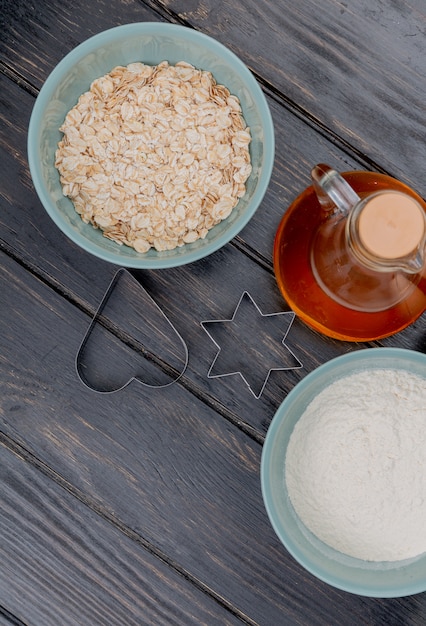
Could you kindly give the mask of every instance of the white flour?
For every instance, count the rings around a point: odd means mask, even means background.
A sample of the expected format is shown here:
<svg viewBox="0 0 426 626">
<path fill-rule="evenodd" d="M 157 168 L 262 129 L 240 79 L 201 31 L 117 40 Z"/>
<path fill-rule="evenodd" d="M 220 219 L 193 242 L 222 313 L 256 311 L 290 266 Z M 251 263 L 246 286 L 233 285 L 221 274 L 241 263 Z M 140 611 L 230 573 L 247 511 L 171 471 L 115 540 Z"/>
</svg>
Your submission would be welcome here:
<svg viewBox="0 0 426 626">
<path fill-rule="evenodd" d="M 382 369 L 366 371 L 340 379 L 325 389 L 312 401 L 296 425 L 290 439 L 286 457 L 285 478 L 290 499 L 302 522 L 321 540 L 345 554 L 370 561 L 394 561 L 414 557 L 426 551 L 426 379 L 401 370 Z"/>
</svg>

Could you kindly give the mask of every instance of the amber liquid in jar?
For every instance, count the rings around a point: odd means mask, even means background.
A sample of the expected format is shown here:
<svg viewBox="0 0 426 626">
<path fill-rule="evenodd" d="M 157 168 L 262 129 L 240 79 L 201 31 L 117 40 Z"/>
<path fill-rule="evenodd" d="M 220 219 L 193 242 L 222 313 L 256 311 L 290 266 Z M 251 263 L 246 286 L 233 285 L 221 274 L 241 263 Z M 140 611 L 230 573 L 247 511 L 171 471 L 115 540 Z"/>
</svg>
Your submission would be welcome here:
<svg viewBox="0 0 426 626">
<path fill-rule="evenodd" d="M 277 230 L 274 246 L 274 270 L 279 288 L 290 307 L 304 322 L 321 333 L 338 339 L 350 341 L 367 341 L 382 338 L 393 334 L 408 326 L 426 310 L 426 274 L 421 277 L 415 289 L 402 301 L 382 311 L 368 312 L 352 309 L 334 300 L 318 284 L 313 273 L 311 263 L 311 251 L 313 239 L 324 216 L 321 210 L 313 188 L 309 187 L 301 194 L 287 210 Z M 426 211 L 426 206 L 420 197 L 404 184 L 388 176 L 370 172 L 349 172 L 341 175 L 360 196 L 386 189 L 405 192 L 415 198 Z M 326 241 L 320 253 L 326 258 L 329 253 L 329 248 Z"/>
</svg>

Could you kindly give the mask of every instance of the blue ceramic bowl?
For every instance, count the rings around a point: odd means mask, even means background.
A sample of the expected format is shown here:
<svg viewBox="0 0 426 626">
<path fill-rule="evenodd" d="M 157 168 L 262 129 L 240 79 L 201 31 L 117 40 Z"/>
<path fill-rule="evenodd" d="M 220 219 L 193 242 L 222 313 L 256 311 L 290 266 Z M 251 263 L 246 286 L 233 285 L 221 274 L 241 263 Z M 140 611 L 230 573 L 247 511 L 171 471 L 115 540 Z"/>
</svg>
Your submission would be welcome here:
<svg viewBox="0 0 426 626">
<path fill-rule="evenodd" d="M 136 268 L 164 268 L 186 264 L 207 256 L 224 245 L 237 235 L 252 217 L 262 200 L 270 180 L 274 158 L 274 133 L 271 115 L 263 92 L 252 74 L 237 56 L 217 41 L 194 30 L 176 25 L 149 22 L 129 24 L 110 29 L 92 37 L 75 48 L 59 63 L 46 80 L 36 101 L 29 124 L 28 143 L 28 155 L 31 174 L 36 191 L 45 209 L 56 224 L 71 240 L 90 253 L 118 265 Z M 69 199 L 63 196 L 58 173 L 54 165 L 54 157 L 57 145 L 62 135 L 59 129 L 67 113 L 77 102 L 80 95 L 88 90 L 93 80 L 109 72 L 116 66 L 138 61 L 154 65 L 166 59 L 172 64 L 184 60 L 201 69 L 211 71 L 218 83 L 224 84 L 239 98 L 245 119 L 251 130 L 252 138 L 250 148 L 253 171 L 246 184 L 246 193 L 228 218 L 212 229 L 205 238 L 171 251 L 159 252 L 153 250 L 141 255 L 131 248 L 119 245 L 103 236 L 101 231 L 83 223 Z"/>
<path fill-rule="evenodd" d="M 360 595 L 374 597 L 400 597 L 426 591 L 426 554 L 405 561 L 393 562 L 369 562 L 347 556 L 325 544 L 309 531 L 294 511 L 288 496 L 284 476 L 286 450 L 294 426 L 312 400 L 326 387 L 338 379 L 366 369 L 392 369 L 405 370 L 426 378 L 426 355 L 418 352 L 395 348 L 372 348 L 358 351 L 333 359 L 306 376 L 288 395 L 280 406 L 269 427 L 262 452 L 261 469 L 261 482 L 263 498 L 269 518 L 278 537 L 295 559 L 316 577 L 337 588 Z"/>
</svg>

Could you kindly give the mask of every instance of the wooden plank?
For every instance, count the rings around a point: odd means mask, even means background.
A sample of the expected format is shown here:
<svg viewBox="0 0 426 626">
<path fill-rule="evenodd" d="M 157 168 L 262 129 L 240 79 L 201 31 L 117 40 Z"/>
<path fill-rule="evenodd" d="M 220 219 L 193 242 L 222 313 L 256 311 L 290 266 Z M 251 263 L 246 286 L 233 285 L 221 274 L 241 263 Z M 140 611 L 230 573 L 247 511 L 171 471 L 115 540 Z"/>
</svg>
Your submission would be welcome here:
<svg viewBox="0 0 426 626">
<path fill-rule="evenodd" d="M 412 617 L 412 624 L 421 624 L 426 601 L 424 594 L 406 600 L 388 601 L 361 598 L 340 592 L 316 580 L 296 564 L 276 538 L 267 518 L 260 491 L 259 472 L 261 446 L 178 383 L 162 390 L 148 390 L 135 384 L 116 394 L 95 394 L 84 388 L 76 377 L 73 357 L 87 324 L 87 318 L 80 310 L 28 274 L 21 266 L 5 257 L 0 282 L 2 296 L 3 332 L 0 339 L 2 392 L 0 408 L 0 430 L 26 449 L 81 495 L 80 499 L 117 524 L 124 525 L 145 543 L 153 546 L 241 614 L 258 624 L 292 623 L 341 624 L 370 624 L 373 613 L 379 626 Z"/>
<path fill-rule="evenodd" d="M 162 21 L 157 11 L 136 0 L 121 2 L 110 2 L 106 0 L 92 0 L 89 4 L 81 0 L 71 4 L 55 0 L 46 7 L 41 7 L 38 3 L 12 2 L 3 3 L 0 19 L 0 29 L 2 33 L 1 46 L 1 55 L 8 68 L 25 79 L 34 89 L 39 89 L 46 78 L 56 64 L 74 47 L 96 33 L 126 23 L 153 21 Z"/>
<path fill-rule="evenodd" d="M 84 624 L 97 625 L 137 625 L 149 623 L 180 624 L 241 624 L 240 620 L 176 571 L 145 549 L 132 538 L 108 522 L 19 456 L 19 451 L 12 452 L 0 442 L 0 479 L 2 484 L 0 499 L 0 590 L 1 602 L 8 612 L 26 624 L 48 626 Z"/>
<path fill-rule="evenodd" d="M 236 52 L 255 73 L 272 84 L 282 94 L 283 98 L 302 110 L 392 174 L 411 184 L 425 197 L 426 191 L 423 166 L 426 156 L 424 137 L 424 103 L 426 99 L 426 85 L 424 79 L 424 63 L 426 11 L 424 1 L 372 3 L 368 0 L 354 0 L 349 3 L 338 0 L 306 0 L 302 3 L 290 3 L 284 0 L 252 0 L 231 3 L 224 0 L 161 0 L 164 7 L 176 17 L 213 36 Z"/>
</svg>

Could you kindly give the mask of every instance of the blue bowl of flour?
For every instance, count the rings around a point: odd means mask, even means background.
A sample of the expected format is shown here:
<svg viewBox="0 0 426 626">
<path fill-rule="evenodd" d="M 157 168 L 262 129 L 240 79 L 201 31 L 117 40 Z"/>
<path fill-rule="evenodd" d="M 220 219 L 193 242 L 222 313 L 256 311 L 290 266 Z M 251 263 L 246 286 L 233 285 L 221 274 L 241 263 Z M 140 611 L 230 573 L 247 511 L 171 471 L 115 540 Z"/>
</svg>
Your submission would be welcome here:
<svg viewBox="0 0 426 626">
<path fill-rule="evenodd" d="M 332 384 L 366 371 L 374 370 L 373 378 L 377 378 L 380 370 L 400 372 L 404 380 L 410 377 L 421 386 L 414 391 L 408 385 L 408 392 L 415 395 L 420 390 L 420 402 L 413 412 L 417 420 L 423 420 L 425 427 L 423 431 L 418 432 L 418 441 L 426 433 L 426 405 L 423 400 L 426 389 L 426 354 L 398 348 L 373 348 L 358 351 L 333 359 L 309 374 L 291 391 L 278 409 L 269 427 L 262 452 L 261 469 L 261 485 L 264 502 L 271 523 L 277 535 L 290 554 L 307 570 L 321 580 L 339 589 L 356 594 L 371 597 L 402 597 L 426 591 L 426 552 L 395 560 L 377 560 L 377 555 L 370 545 L 373 557 L 368 559 L 368 549 L 360 544 L 367 552 L 365 558 L 357 558 L 319 538 L 317 534 L 311 531 L 296 512 L 289 495 L 288 468 L 286 461 L 291 459 L 291 445 L 288 457 L 290 439 L 296 426 L 314 400 Z M 421 475 L 421 485 L 426 485 L 426 463 L 419 463 L 417 458 L 417 470 Z M 397 415 L 384 415 L 378 408 L 376 420 L 396 419 Z M 404 492 L 404 498 L 411 487 L 408 483 Z M 312 529 L 311 520 L 305 517 L 305 521 Z M 336 523 L 336 537 L 340 533 Z M 368 396 L 368 390 L 359 396 Z M 422 448 L 415 440 L 413 445 Z M 299 486 L 303 492 L 303 480 Z M 393 379 L 390 373 L 386 380 Z M 380 463 L 373 456 L 374 463 Z M 383 468 L 384 476 L 387 470 Z"/>
</svg>

